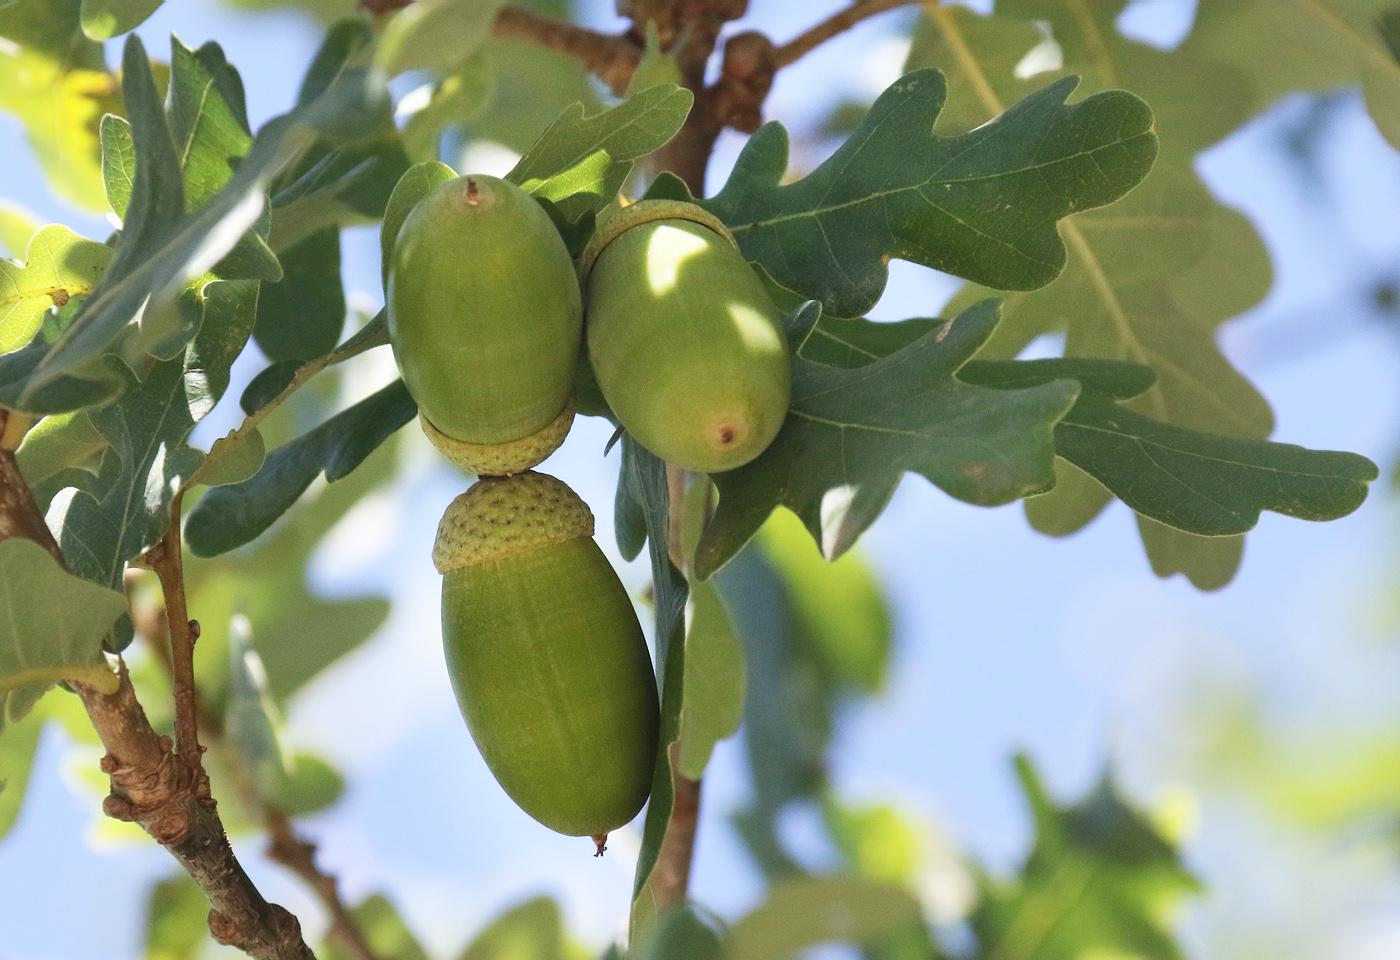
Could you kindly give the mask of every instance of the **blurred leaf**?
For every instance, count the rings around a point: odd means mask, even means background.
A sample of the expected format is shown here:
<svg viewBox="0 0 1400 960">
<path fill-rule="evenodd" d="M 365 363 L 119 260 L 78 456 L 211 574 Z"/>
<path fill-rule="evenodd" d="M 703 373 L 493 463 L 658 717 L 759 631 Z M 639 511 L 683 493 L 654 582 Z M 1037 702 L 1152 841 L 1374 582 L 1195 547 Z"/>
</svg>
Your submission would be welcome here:
<svg viewBox="0 0 1400 960">
<path fill-rule="evenodd" d="M 381 247 L 382 281 L 387 292 L 389 269 L 394 243 L 404 222 L 418 202 L 437 185 L 457 178 L 456 172 L 448 165 L 435 161 L 427 161 L 413 165 L 396 184 L 384 212 L 381 230 Z"/>
<path fill-rule="evenodd" d="M 686 613 L 684 690 L 680 721 L 680 747 L 677 765 L 682 775 L 699 780 L 709 761 L 714 745 L 736 733 L 742 718 L 745 690 L 743 649 L 730 623 L 729 615 L 720 592 L 711 583 L 692 583 Z"/>
<path fill-rule="evenodd" d="M 41 223 L 34 214 L 19 204 L 8 200 L 0 199 L 0 256 L 18 260 L 24 257 L 30 240 L 40 229 Z"/>
<path fill-rule="evenodd" d="M 116 691 L 119 679 L 102 653 L 102 639 L 126 610 L 124 595 L 85 581 L 64 571 L 42 546 L 19 536 L 0 541 L 0 626 L 0 728 L 7 718 L 18 721 L 48 686 L 64 679 L 79 679 L 109 693 Z"/>
<path fill-rule="evenodd" d="M 34 712 L 18 722 L 1 725 L 0 734 L 0 838 L 4 837 L 15 824 L 21 811 L 31 767 L 46 718 L 40 712 Z"/>
<path fill-rule="evenodd" d="M 1055 486 L 1046 494 L 1025 499 L 1024 505 L 1027 518 L 1032 528 L 1041 533 L 1056 537 L 1068 536 L 1078 531 L 1098 516 L 1113 499 L 1112 494 L 1097 481 L 1073 464 L 1058 457 L 1055 463 Z"/>
<path fill-rule="evenodd" d="M 878 300 L 887 280 L 886 257 L 895 256 L 1004 289 L 1028 290 L 1045 285 L 1059 275 L 1067 259 L 1055 222 L 1073 212 L 1112 203 L 1137 184 L 1150 169 L 1157 152 L 1151 112 L 1141 100 L 1123 91 L 1098 94 L 1069 107 L 1064 101 L 1076 85 L 1072 79 L 1056 83 L 1016 104 L 993 122 L 954 139 L 935 136 L 929 132 L 944 102 L 946 87 L 941 73 L 922 71 L 902 77 L 874 103 L 865 121 L 836 153 L 809 175 L 788 185 L 779 185 L 787 164 L 787 134 L 779 124 L 768 124 L 749 140 L 723 190 L 704 204 L 727 223 L 748 259 L 759 261 L 780 285 L 822 302 L 824 310 L 840 316 L 859 316 Z"/>
<path fill-rule="evenodd" d="M 285 272 L 280 282 L 262 284 L 257 307 L 257 320 L 253 334 L 262 352 L 273 362 L 288 360 L 303 361 L 329 353 L 336 346 L 345 323 L 346 305 L 341 276 L 341 253 L 339 229 L 330 227 L 309 236 L 295 245 L 282 251 L 280 259 Z"/>
<path fill-rule="evenodd" d="M 837 685 L 850 687 L 872 695 L 883 689 L 889 664 L 892 633 L 890 614 L 878 580 L 863 558 L 850 552 L 833 562 L 825 561 L 796 516 L 787 510 L 775 510 L 760 530 L 759 542 L 784 581 L 792 611 L 825 671 Z"/>
<path fill-rule="evenodd" d="M 1191 37 L 1177 50 L 1164 51 L 1119 35 L 1116 25 L 1122 2 L 1088 3 L 1081 8 L 1051 7 L 1028 0 L 1008 0 L 997 5 L 997 17 L 982 17 L 960 8 L 935 8 L 920 23 L 908 66 L 940 66 L 950 73 L 950 102 L 939 122 L 955 118 L 954 130 L 976 126 L 1047 77 L 1082 74 L 1087 92 L 1126 86 L 1152 103 L 1163 154 L 1142 185 L 1108 209 L 1074 216 L 1068 267 L 1060 278 L 1035 295 L 1007 297 L 1004 322 L 983 354 L 1010 360 L 1038 335 L 1067 330 L 1065 354 L 1119 359 L 1149 365 L 1160 373 L 1160 383 L 1130 405 L 1138 413 L 1185 428 L 1261 440 L 1273 426 L 1268 404 L 1219 352 L 1214 331 L 1221 322 L 1260 301 L 1270 284 L 1269 254 L 1249 222 L 1214 199 L 1192 168 L 1194 154 L 1232 131 L 1268 100 L 1233 49 L 1252 48 L 1263 32 L 1293 32 L 1286 19 L 1228 39 L 1229 51 L 1199 42 L 1203 24 L 1235 19 L 1252 1 L 1211 4 L 1200 12 Z M 1144 542 L 1155 571 L 1185 571 L 1195 584 L 1216 583 L 1238 561 L 1240 545 L 1162 533 L 1145 524 Z M 1035 528 L 1062 535 L 1086 525 L 1108 501 L 1078 477 L 1026 505 Z M 1292 63 L 1284 50 L 1273 46 L 1266 54 L 1293 83 L 1315 69 L 1316 47 Z M 954 302 L 969 304 L 987 295 L 987 289 L 969 285 Z M 1039 62 L 1048 69 L 1027 77 L 1029 60 L 1049 51 Z M 1042 29 L 1054 39 L 1032 53 Z M 1008 59 L 1018 55 L 1028 58 L 1007 71 Z M 1273 4 L 1269 8 L 1263 19 L 1277 19 Z"/>
<path fill-rule="evenodd" d="M 266 671 L 257 653 L 251 646 L 251 625 L 245 616 L 235 615 L 231 620 L 228 634 L 229 694 L 224 714 L 226 740 L 237 756 L 240 767 L 247 771 L 259 798 L 267 798 L 287 774 L 279 733 L 282 722 L 269 690 Z"/>
<path fill-rule="evenodd" d="M 1313 0 L 1231 0 L 1201 6 L 1190 33 L 1174 54 L 1218 60 L 1244 73 L 1252 87 L 1252 101 L 1262 108 L 1284 94 L 1298 90 L 1325 90 L 1361 84 L 1378 129 L 1395 145 L 1400 128 L 1400 99 L 1393 94 L 1400 75 L 1377 21 L 1393 4 L 1393 0 L 1356 0 L 1317 2 Z"/>
<path fill-rule="evenodd" d="M 428 955 L 417 942 L 390 901 L 376 894 L 352 909 L 351 914 L 364 934 L 370 948 L 376 956 L 401 960 L 430 960 Z M 347 951 L 333 940 L 318 948 L 316 955 L 322 960 L 356 960 L 356 955 Z"/>
<path fill-rule="evenodd" d="M 470 138 L 491 140 L 522 154 L 535 142 L 546 128 L 575 103 L 583 103 L 587 111 L 601 102 L 590 76 L 575 58 L 539 47 L 528 42 L 492 38 L 479 52 L 493 81 L 484 105 L 474 105 L 471 116 L 462 120 Z M 548 4 L 531 3 L 531 8 L 568 20 L 568 3 Z"/>
<path fill-rule="evenodd" d="M 1054 806 L 1027 758 L 1018 756 L 1017 766 L 1036 821 L 1036 843 L 1020 875 L 1003 883 L 984 878 L 982 897 L 970 920 L 984 956 L 1019 956 L 1029 960 L 1076 960 L 1085 956 L 1121 954 L 1151 960 L 1176 960 L 1183 955 L 1165 929 L 1166 912 L 1186 894 L 1198 891 L 1199 885 L 1181 865 L 1174 850 L 1146 820 L 1125 804 L 1107 777 L 1083 800 L 1070 807 Z"/>
<path fill-rule="evenodd" d="M 460 956 L 459 960 L 566 960 L 564 934 L 560 909 L 551 898 L 539 897 L 515 906 L 494 920 L 480 932 Z"/>
<path fill-rule="evenodd" d="M 634 939 L 653 926 L 659 907 L 650 881 L 675 802 L 670 747 L 680 738 L 680 716 L 684 699 L 684 611 L 688 590 L 685 578 L 668 557 L 669 502 L 666 464 L 625 435 L 621 441 L 623 458 L 619 482 L 619 499 L 633 504 L 644 521 L 650 546 L 654 618 L 654 659 L 660 694 L 661 717 L 656 766 L 636 868 L 630 926 Z"/>
<path fill-rule="evenodd" d="M 373 635 L 388 616 L 389 604 L 383 596 L 323 597 L 310 590 L 306 577 L 313 553 L 329 532 L 367 495 L 393 479 L 395 462 L 389 449 L 344 479 L 322 487 L 287 513 L 282 521 L 248 548 L 209 561 L 187 555 L 186 580 L 190 609 L 199 611 L 203 626 L 195 672 L 204 702 L 212 710 L 221 710 L 227 694 L 228 626 L 236 612 L 245 615 L 257 631 L 259 652 L 268 675 L 268 687 L 276 702 L 285 708 L 289 698 L 333 663 Z M 299 757 L 281 804 L 291 812 L 294 797 L 309 790 L 308 802 L 335 783 L 327 783 L 319 761 L 308 769 Z M 298 407 L 325 387 L 319 380 L 293 398 Z M 286 420 L 264 422 L 273 440 L 282 438 Z"/>
<path fill-rule="evenodd" d="M 922 839 L 917 825 L 889 805 L 875 805 L 860 807 L 845 805 L 829 794 L 822 798 L 823 818 L 834 842 L 855 873 L 870 880 L 906 887 L 914 886 L 920 863 Z"/>
<path fill-rule="evenodd" d="M 686 903 L 669 909 L 660 916 L 655 928 L 627 954 L 627 960 L 724 960 L 727 956 L 723 941 L 724 926 L 715 918 L 696 904 Z"/>
<path fill-rule="evenodd" d="M 446 74 L 433 88 L 425 103 L 410 115 L 401 132 L 408 155 L 425 162 L 435 160 L 439 153 L 441 135 L 446 128 L 469 121 L 488 101 L 492 88 L 493 77 L 486 59 L 478 55 L 469 58 Z"/>
<path fill-rule="evenodd" d="M 165 0 L 82 0 L 81 9 L 82 30 L 89 39 L 100 41 L 110 39 L 133 29 L 143 23 Z"/>
<path fill-rule="evenodd" d="M 572 105 L 546 129 L 506 178 L 535 195 L 553 202 L 565 220 L 573 221 L 586 212 L 595 212 L 612 202 L 632 171 L 633 161 L 662 147 L 676 135 L 689 112 L 694 97 L 689 90 L 669 84 L 649 87 L 614 107 L 586 118 L 583 103 Z"/>
<path fill-rule="evenodd" d="M 714 477 L 721 499 L 696 553 L 697 575 L 707 577 L 734 555 L 778 505 L 796 512 L 828 558 L 839 557 L 882 512 L 905 470 L 918 472 L 955 498 L 979 505 L 998 505 L 1047 488 L 1053 480 L 1053 425 L 1073 403 L 1078 387 L 1070 382 L 1040 386 L 1006 396 L 959 382 L 953 375 L 991 335 L 999 319 L 996 301 L 984 301 L 900 350 L 855 370 L 841 370 L 795 357 L 791 407 L 782 430 L 765 452 L 749 464 Z"/>
<path fill-rule="evenodd" d="M 209 490 L 190 514 L 185 531 L 187 545 L 197 556 L 213 556 L 250 542 L 265 530 L 294 503 L 322 472 L 331 483 L 350 473 L 389 436 L 415 416 L 416 406 L 402 382 L 398 380 L 336 415 L 308 433 L 268 454 L 260 471 L 244 482 Z"/>
<path fill-rule="evenodd" d="M 303 10 L 325 23 L 332 23 L 343 17 L 354 16 L 358 7 L 358 0 L 223 0 L 226 4 L 235 8 L 251 10 L 262 10 L 295 8 Z"/>
<path fill-rule="evenodd" d="M 774 886 L 763 904 L 734 924 L 728 952 L 732 960 L 784 960 L 795 955 L 801 948 L 828 942 L 844 942 L 873 948 L 900 935 L 901 929 L 922 925 L 921 909 L 917 901 L 905 890 L 851 877 L 830 876 L 794 878 Z"/>
<path fill-rule="evenodd" d="M 100 210 L 103 202 L 98 149 L 98 122 L 105 112 L 118 110 L 117 83 L 104 64 L 101 45 L 85 39 L 79 29 L 79 0 L 28 0 L 0 8 L 0 37 L 13 42 L 0 51 L 0 108 L 12 113 L 23 124 L 29 142 L 56 192 L 65 200 L 88 210 Z"/>
<path fill-rule="evenodd" d="M 1178 50 L 1162 50 L 1119 33 L 1116 21 L 1124 5 L 1122 0 L 1092 0 L 1079 8 L 1045 5 L 1037 0 L 1000 0 L 994 16 L 982 16 L 965 7 L 951 5 L 919 17 L 905 70 L 937 67 L 948 75 L 949 101 L 937 124 L 942 132 L 962 133 L 981 125 L 988 118 L 987 88 L 1001 104 L 1016 102 L 1049 82 L 1073 75 L 1082 78 L 1081 96 L 1113 89 L 1129 89 L 1151 106 L 1164 157 L 1188 157 L 1230 133 L 1259 107 L 1244 71 L 1217 58 Z M 973 57 L 972 62 L 958 55 L 958 40 Z"/>
<path fill-rule="evenodd" d="M 0 282 L 6 289 L 0 296 L 0 353 L 13 351 L 29 343 L 38 331 L 44 316 L 50 307 L 65 305 L 70 298 L 91 293 L 107 268 L 113 252 L 107 246 L 81 237 L 64 226 L 54 224 L 43 227 L 28 240 L 26 264 L 20 266 L 0 259 Z"/>
<path fill-rule="evenodd" d="M 1186 576 L 1193 586 L 1203 591 L 1212 591 L 1224 588 L 1233 578 L 1241 565 L 1245 536 L 1205 537 L 1174 528 L 1138 514 L 1136 522 L 1154 574 L 1163 579 L 1179 573 Z"/>
<path fill-rule="evenodd" d="M 682 86 L 684 82 L 674 51 L 668 52 L 662 49 L 659 29 L 655 21 L 648 19 L 645 24 L 643 52 L 628 82 L 625 97 L 630 98 L 651 87 L 661 85 L 671 85 Z"/>
<path fill-rule="evenodd" d="M 346 783 L 340 773 L 325 760 L 313 754 L 297 753 L 291 757 L 286 769 L 277 780 L 270 784 L 267 799 L 289 817 L 297 817 L 319 812 L 333 806 L 343 794 Z"/>
<path fill-rule="evenodd" d="M 183 875 L 158 882 L 152 889 L 148 900 L 145 945 L 145 960 L 199 960 L 209 939 L 208 920 L 209 900 L 200 887 L 187 876 Z"/>
<path fill-rule="evenodd" d="M 754 794 L 749 806 L 733 815 L 741 837 L 767 878 L 801 872 L 777 838 L 777 818 L 788 801 L 818 796 L 826 782 L 825 755 L 839 693 L 831 687 L 814 661 L 812 648 L 804 642 L 793 613 L 786 585 L 771 560 L 752 544 L 716 575 L 715 582 L 725 596 L 746 658 L 747 692 L 742 730 Z"/>
<path fill-rule="evenodd" d="M 470 57 L 489 36 L 502 0 L 418 0 L 397 10 L 385 25 L 375 52 L 374 64 L 391 76 L 412 70 L 429 70 L 446 71 Z"/>
</svg>

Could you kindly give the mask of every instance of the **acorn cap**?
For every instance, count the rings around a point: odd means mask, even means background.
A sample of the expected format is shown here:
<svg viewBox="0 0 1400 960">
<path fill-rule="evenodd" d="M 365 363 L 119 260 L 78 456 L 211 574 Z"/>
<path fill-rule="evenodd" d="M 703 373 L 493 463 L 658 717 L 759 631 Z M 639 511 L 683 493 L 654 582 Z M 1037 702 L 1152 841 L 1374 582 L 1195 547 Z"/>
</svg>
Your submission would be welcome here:
<svg viewBox="0 0 1400 960">
<path fill-rule="evenodd" d="M 440 523 L 432 559 L 441 574 L 582 537 L 592 537 L 595 519 L 587 505 L 564 482 L 545 474 L 526 472 L 511 477 L 483 477 L 450 504 Z"/>
<path fill-rule="evenodd" d="M 569 432 L 575 413 L 575 402 L 571 398 L 557 417 L 550 423 L 535 433 L 518 440 L 496 444 L 477 444 L 463 441 L 442 432 L 420 411 L 419 420 L 423 432 L 434 445 L 449 461 L 470 473 L 480 476 L 506 476 L 522 473 L 546 459 L 560 446 Z"/>
<path fill-rule="evenodd" d="M 682 220 L 696 223 L 708 228 L 737 250 L 739 245 L 726 225 L 717 217 L 695 204 L 686 201 L 654 199 L 639 201 L 611 211 L 600 217 L 589 241 L 579 259 L 578 270 L 581 286 L 586 290 L 589 276 L 596 261 L 606 247 L 627 231 L 643 224 L 660 220 Z"/>
</svg>

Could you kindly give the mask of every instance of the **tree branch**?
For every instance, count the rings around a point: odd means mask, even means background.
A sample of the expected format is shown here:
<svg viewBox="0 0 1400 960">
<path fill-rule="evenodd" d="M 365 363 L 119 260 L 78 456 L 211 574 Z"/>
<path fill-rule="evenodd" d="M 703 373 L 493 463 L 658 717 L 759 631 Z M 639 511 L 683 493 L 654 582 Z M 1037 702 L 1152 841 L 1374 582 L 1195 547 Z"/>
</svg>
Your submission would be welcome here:
<svg viewBox="0 0 1400 960">
<path fill-rule="evenodd" d="M 171 521 L 163 539 L 146 553 L 146 562 L 159 576 L 165 603 L 169 657 L 173 687 L 175 751 L 187 765 L 201 777 L 205 777 L 201 757 L 203 751 L 198 740 L 199 713 L 195 680 L 193 650 L 200 631 L 198 621 L 189 619 L 184 584 L 180 524 L 183 495 L 183 489 L 173 497 L 170 509 Z"/>
<path fill-rule="evenodd" d="M 236 750 L 226 750 L 221 768 L 227 772 L 249 816 L 260 821 L 268 835 L 267 856 L 290 870 L 318 895 L 331 921 L 328 937 L 341 943 L 356 960 L 381 960 L 369 944 L 358 922 L 340 897 L 337 878 L 320 869 L 314 861 L 316 846 L 297 835 L 286 813 L 260 796 Z M 149 610 L 133 609 L 132 614 L 137 634 L 144 638 L 173 681 L 174 666 L 170 657 L 169 628 L 165 608 L 155 607 Z M 227 748 L 224 723 L 221 718 L 209 711 L 201 700 L 197 707 L 198 725 L 208 740 L 212 749 Z"/>
<path fill-rule="evenodd" d="M 493 36 L 504 39 L 524 40 L 575 59 L 619 95 L 625 90 L 640 59 L 641 49 L 630 37 L 605 34 L 516 7 L 506 6 L 498 13 L 493 30 Z"/>
<path fill-rule="evenodd" d="M 863 20 L 895 8 L 924 2 L 924 0 L 862 0 L 842 10 L 827 19 L 815 25 L 791 41 L 776 48 L 775 53 L 776 65 L 779 69 L 791 64 L 823 43 L 848 30 Z"/>
<path fill-rule="evenodd" d="M 107 816 L 136 823 L 170 852 L 210 898 L 212 908 L 207 921 L 216 941 L 237 947 L 258 960 L 314 960 L 314 955 L 302 939 L 299 921 L 283 907 L 266 901 L 243 870 L 231 848 L 201 770 L 172 751 L 172 742 L 152 729 L 123 664 L 116 693 L 106 694 L 84 683 L 73 683 L 107 752 L 100 765 L 110 778 L 111 792 L 102 806 Z M 18 535 L 37 542 L 66 567 L 62 552 L 46 525 L 11 451 L 0 447 L 0 539 Z"/>
</svg>

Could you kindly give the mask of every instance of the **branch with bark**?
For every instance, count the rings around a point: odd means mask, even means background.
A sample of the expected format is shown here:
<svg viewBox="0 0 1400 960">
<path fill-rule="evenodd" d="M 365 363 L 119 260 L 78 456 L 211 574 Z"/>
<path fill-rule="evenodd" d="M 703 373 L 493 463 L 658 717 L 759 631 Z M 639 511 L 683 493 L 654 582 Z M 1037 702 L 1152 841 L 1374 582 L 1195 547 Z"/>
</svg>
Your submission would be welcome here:
<svg viewBox="0 0 1400 960">
<path fill-rule="evenodd" d="M 102 807 L 109 817 L 136 823 L 172 854 L 210 898 L 209 929 L 219 943 L 235 946 L 259 960 L 315 960 L 303 939 L 298 919 L 281 906 L 268 902 L 248 878 L 230 845 L 193 743 L 195 760 L 175 751 L 171 739 L 156 733 L 140 704 L 125 667 L 121 666 L 117 691 L 109 695 L 81 682 L 73 684 L 106 751 L 100 765 L 110 779 L 110 793 Z M 66 570 L 67 564 L 21 474 L 12 450 L 0 448 L 0 538 L 23 537 L 41 544 Z M 0 410 L 0 430 L 9 417 Z"/>
</svg>

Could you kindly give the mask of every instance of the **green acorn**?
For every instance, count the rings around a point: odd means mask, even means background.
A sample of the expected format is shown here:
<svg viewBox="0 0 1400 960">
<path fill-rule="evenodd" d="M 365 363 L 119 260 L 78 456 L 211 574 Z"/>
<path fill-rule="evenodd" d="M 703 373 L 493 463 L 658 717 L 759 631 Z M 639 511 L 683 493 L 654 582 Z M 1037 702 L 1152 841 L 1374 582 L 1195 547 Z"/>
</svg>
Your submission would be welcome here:
<svg viewBox="0 0 1400 960">
<path fill-rule="evenodd" d="M 790 398 L 790 361 L 776 306 L 721 222 L 693 204 L 653 200 L 632 205 L 599 226 L 581 261 L 587 305 L 586 336 L 592 365 L 600 390 L 622 426 L 655 455 L 686 469 L 713 473 L 733 469 L 753 459 L 769 445 L 784 422 Z"/>
<path fill-rule="evenodd" d="M 390 258 L 387 293 L 388 323 L 394 354 L 407 387 L 418 404 L 424 431 L 452 461 L 477 474 L 515 474 L 545 459 L 562 441 L 574 416 L 570 402 L 582 338 L 581 297 L 571 258 L 555 227 L 538 203 L 518 186 L 491 176 L 471 175 L 439 183 L 415 205 L 398 232 Z"/>
<path fill-rule="evenodd" d="M 515 476 L 481 479 L 451 504 L 440 523 L 433 562 L 443 574 L 442 621 L 446 663 L 467 726 L 489 768 L 510 797 L 530 816 L 561 834 L 602 838 L 635 817 L 650 793 L 658 737 L 659 712 L 654 673 L 640 624 L 623 585 L 592 537 L 594 520 L 586 504 L 564 483 L 547 475 L 529 472 Z"/>
</svg>

